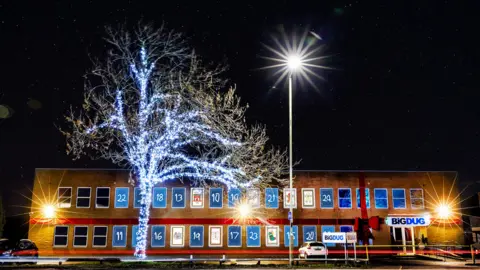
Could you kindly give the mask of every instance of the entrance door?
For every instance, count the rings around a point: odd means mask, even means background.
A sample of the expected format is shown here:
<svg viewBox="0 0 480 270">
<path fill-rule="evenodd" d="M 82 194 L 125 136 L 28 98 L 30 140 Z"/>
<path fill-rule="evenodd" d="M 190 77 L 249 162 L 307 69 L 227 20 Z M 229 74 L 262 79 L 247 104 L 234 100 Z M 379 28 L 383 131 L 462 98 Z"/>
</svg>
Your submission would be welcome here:
<svg viewBox="0 0 480 270">
<path fill-rule="evenodd" d="M 415 246 L 414 237 L 414 227 L 390 227 L 390 231 L 391 235 L 392 243 L 395 247 L 394 250 L 398 250 L 402 252 L 400 253 L 407 254 L 413 254 L 415 253 L 415 249 L 414 244 Z"/>
</svg>

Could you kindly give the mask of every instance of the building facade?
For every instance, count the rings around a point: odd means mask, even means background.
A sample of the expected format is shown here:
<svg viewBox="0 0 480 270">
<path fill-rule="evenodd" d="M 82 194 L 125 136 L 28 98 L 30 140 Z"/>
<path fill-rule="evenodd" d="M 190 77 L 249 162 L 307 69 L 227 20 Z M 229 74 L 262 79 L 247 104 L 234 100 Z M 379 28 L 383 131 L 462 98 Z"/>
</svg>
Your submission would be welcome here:
<svg viewBox="0 0 480 270">
<path fill-rule="evenodd" d="M 293 232 L 295 251 L 304 241 L 322 240 L 322 232 L 357 232 L 358 244 L 381 245 L 398 245 L 402 254 L 415 252 L 414 246 L 420 243 L 437 244 L 463 244 L 464 236 L 461 221 L 461 214 L 456 206 L 461 197 L 455 184 L 457 176 L 456 172 L 296 171 L 293 191 L 287 188 L 273 186 L 264 188 L 241 190 L 218 186 L 204 189 L 190 186 L 187 182 L 175 181 L 157 185 L 154 189 L 148 238 L 148 255 L 197 254 L 287 254 L 290 228 L 288 217 L 290 202 L 293 206 Z M 37 244 L 41 256 L 132 255 L 136 242 L 137 221 L 140 204 L 140 191 L 129 182 L 129 172 L 119 170 L 37 169 L 33 190 L 29 232 L 29 238 Z M 336 244 L 330 244 L 333 251 Z"/>
</svg>

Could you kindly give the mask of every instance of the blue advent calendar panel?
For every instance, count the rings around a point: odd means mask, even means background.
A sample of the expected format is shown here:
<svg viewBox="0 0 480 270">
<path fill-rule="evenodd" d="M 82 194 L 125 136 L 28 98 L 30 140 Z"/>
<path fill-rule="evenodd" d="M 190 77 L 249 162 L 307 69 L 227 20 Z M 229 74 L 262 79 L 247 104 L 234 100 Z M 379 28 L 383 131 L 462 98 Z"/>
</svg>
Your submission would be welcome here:
<svg viewBox="0 0 480 270">
<path fill-rule="evenodd" d="M 154 187 L 153 190 L 153 195 L 152 202 L 153 208 L 166 208 L 167 204 L 167 188 L 163 187 Z"/>
<path fill-rule="evenodd" d="M 241 247 L 242 245 L 242 233 L 241 226 L 235 226 L 228 226 L 228 247 Z"/>
<path fill-rule="evenodd" d="M 141 192 L 140 188 L 136 187 L 134 189 L 134 208 L 140 208 L 141 206 Z"/>
<path fill-rule="evenodd" d="M 238 188 L 230 188 L 228 191 L 228 207 L 232 208 L 236 206 L 240 201 L 241 195 L 241 190 Z"/>
<path fill-rule="evenodd" d="M 247 247 L 260 247 L 261 243 L 261 237 L 260 230 L 260 226 L 247 226 L 246 229 L 246 237 Z"/>
<path fill-rule="evenodd" d="M 115 190 L 115 200 L 114 207 L 117 208 L 128 208 L 129 196 L 129 188 L 127 187 L 117 187 Z"/>
<path fill-rule="evenodd" d="M 335 232 L 335 226 L 327 225 L 323 226 L 321 226 L 322 238 L 320 239 L 323 239 L 323 233 L 326 232 Z M 333 247 L 336 245 L 333 243 L 325 243 L 325 246 L 329 247 Z"/>
<path fill-rule="evenodd" d="M 115 247 L 126 247 L 127 231 L 127 226 L 121 226 L 115 225 L 114 227 L 113 225 L 112 236 L 112 246 Z"/>
<path fill-rule="evenodd" d="M 321 208 L 333 208 L 334 204 L 333 189 L 331 188 L 321 188 L 320 191 L 320 200 Z"/>
<path fill-rule="evenodd" d="M 277 209 L 279 207 L 278 194 L 278 188 L 266 188 L 265 191 L 265 202 L 266 208 L 273 208 Z"/>
<path fill-rule="evenodd" d="M 134 225 L 133 227 L 132 225 L 132 247 L 136 247 L 137 241 L 137 235 L 138 229 L 138 225 Z"/>
<path fill-rule="evenodd" d="M 223 188 L 210 188 L 209 201 L 209 207 L 212 208 L 222 208 L 223 206 Z"/>
<path fill-rule="evenodd" d="M 166 229 L 164 225 L 155 225 L 151 227 L 151 246 L 154 247 L 165 247 L 165 233 Z"/>
<path fill-rule="evenodd" d="M 284 241 L 285 247 L 289 247 L 290 240 L 289 235 L 290 229 L 290 225 L 286 225 L 285 227 L 284 225 Z M 293 245 L 294 247 L 298 247 L 298 227 L 299 226 L 296 225 L 292 226 L 293 230 Z"/>
<path fill-rule="evenodd" d="M 204 245 L 204 226 L 200 226 L 196 225 L 197 226 L 190 226 L 190 247 L 203 247 Z"/>
<path fill-rule="evenodd" d="M 316 241 L 317 241 L 316 228 L 316 226 L 303 226 L 303 242 Z"/>
<path fill-rule="evenodd" d="M 172 189 L 172 208 L 185 208 L 186 204 L 186 188 L 181 188 L 175 187 L 173 188 Z"/>
</svg>

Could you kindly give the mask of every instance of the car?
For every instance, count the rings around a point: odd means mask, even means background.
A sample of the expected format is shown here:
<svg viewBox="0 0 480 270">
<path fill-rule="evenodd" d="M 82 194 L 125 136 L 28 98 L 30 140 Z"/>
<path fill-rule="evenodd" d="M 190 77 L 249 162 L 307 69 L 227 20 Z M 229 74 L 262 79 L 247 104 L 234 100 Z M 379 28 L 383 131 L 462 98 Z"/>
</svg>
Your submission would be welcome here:
<svg viewBox="0 0 480 270">
<path fill-rule="evenodd" d="M 3 238 L 1 239 L 0 240 L 0 256 L 6 251 L 8 251 L 11 247 L 11 243 L 9 239 Z"/>
<path fill-rule="evenodd" d="M 0 258 L 4 257 L 5 258 L 19 258 L 17 257 L 32 259 L 37 259 L 38 257 L 38 249 L 34 242 L 28 239 L 21 239 L 13 248 L 7 245 L 9 245 L 9 240 L 5 241 L 5 245 L 6 249 L 0 254 Z"/>
<path fill-rule="evenodd" d="M 310 242 L 305 242 L 299 249 L 299 258 L 301 259 L 305 259 L 317 257 L 324 257 L 328 255 L 328 251 L 327 247 L 321 242 L 314 241 Z"/>
</svg>

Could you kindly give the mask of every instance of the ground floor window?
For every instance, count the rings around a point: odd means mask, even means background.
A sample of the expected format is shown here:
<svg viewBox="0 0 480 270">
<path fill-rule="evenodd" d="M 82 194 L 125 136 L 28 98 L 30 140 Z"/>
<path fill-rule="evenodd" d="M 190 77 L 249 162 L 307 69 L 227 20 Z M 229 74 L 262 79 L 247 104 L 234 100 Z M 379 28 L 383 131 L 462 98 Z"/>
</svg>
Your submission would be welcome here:
<svg viewBox="0 0 480 270">
<path fill-rule="evenodd" d="M 96 226 L 94 227 L 93 242 L 93 247 L 106 247 L 107 239 L 107 226 Z"/>
<path fill-rule="evenodd" d="M 56 226 L 54 230 L 54 247 L 66 247 L 68 243 L 68 231 L 69 227 L 67 226 Z"/>
<path fill-rule="evenodd" d="M 88 230 L 88 226 L 77 226 L 75 227 L 74 228 L 74 239 L 73 246 L 76 247 L 85 247 L 87 246 Z"/>
</svg>

